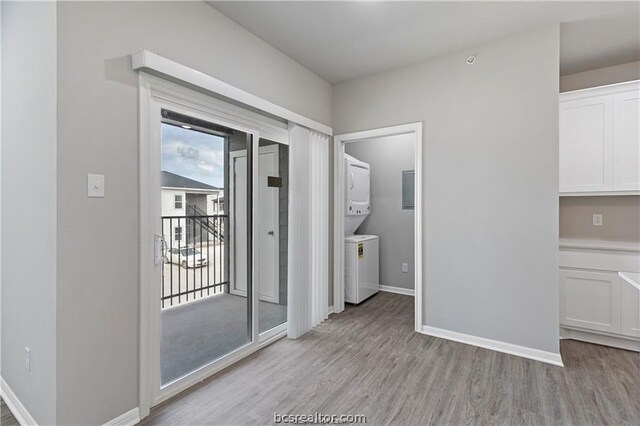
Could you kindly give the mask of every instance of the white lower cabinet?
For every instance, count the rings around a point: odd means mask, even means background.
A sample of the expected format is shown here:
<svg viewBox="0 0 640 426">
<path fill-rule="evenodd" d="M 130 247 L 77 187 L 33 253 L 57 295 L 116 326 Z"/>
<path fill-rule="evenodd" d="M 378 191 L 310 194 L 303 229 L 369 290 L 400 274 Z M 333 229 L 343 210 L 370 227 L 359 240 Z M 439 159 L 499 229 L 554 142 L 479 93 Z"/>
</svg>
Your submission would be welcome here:
<svg viewBox="0 0 640 426">
<path fill-rule="evenodd" d="M 621 279 L 620 278 L 621 294 L 621 334 L 634 337 L 640 337 L 640 290 L 634 287 L 630 284 Z"/>
<path fill-rule="evenodd" d="M 560 313 L 562 325 L 574 326 L 587 329 L 615 333 L 619 333 L 621 329 L 621 303 L 620 280 L 616 273 L 609 273 L 562 270 L 560 284 L 561 291 L 560 302 L 561 309 Z"/>
<path fill-rule="evenodd" d="M 576 247 L 566 248 L 560 247 L 560 272 L 559 276 L 560 292 L 560 326 L 564 332 L 560 334 L 581 340 L 639 351 L 640 345 L 640 291 L 618 276 L 618 271 L 632 271 L 640 266 L 640 253 L 627 250 L 593 249 Z"/>
</svg>

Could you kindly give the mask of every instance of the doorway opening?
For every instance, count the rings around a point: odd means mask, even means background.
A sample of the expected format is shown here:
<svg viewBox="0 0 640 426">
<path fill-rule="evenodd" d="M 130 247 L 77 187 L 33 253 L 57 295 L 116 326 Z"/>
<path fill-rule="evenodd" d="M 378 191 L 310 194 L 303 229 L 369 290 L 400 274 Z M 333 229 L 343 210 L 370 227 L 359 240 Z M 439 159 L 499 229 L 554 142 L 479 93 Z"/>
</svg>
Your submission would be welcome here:
<svg viewBox="0 0 640 426">
<path fill-rule="evenodd" d="M 341 312 L 344 308 L 345 302 L 357 305 L 381 291 L 415 296 L 415 331 L 422 330 L 422 213 L 420 197 L 422 173 L 421 154 L 421 143 L 422 129 L 421 123 L 405 125 L 341 135 L 335 138 L 334 181 L 335 204 L 334 211 L 334 312 Z"/>
</svg>

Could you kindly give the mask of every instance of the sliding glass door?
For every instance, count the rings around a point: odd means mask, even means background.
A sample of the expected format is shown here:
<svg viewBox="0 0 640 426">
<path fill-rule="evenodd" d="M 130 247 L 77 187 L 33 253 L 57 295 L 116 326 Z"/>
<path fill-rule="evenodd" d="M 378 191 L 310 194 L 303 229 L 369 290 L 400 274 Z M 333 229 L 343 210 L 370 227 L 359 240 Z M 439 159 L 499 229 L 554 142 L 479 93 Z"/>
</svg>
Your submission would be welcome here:
<svg viewBox="0 0 640 426">
<path fill-rule="evenodd" d="M 248 355 L 286 332 L 287 312 L 289 182 L 288 127 L 286 123 L 150 76 L 145 76 L 147 97 L 141 97 L 143 115 L 149 121 L 141 127 L 141 137 L 147 144 L 141 144 L 141 265 L 142 295 L 141 394 L 147 388 L 151 407 Z"/>
</svg>

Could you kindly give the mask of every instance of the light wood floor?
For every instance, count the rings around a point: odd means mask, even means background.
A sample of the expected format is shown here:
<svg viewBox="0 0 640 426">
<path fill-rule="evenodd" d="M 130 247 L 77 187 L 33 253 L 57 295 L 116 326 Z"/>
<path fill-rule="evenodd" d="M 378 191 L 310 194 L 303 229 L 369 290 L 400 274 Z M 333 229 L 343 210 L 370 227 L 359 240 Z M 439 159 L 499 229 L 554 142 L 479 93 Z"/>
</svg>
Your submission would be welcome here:
<svg viewBox="0 0 640 426">
<path fill-rule="evenodd" d="M 298 340 L 283 339 L 214 376 L 203 383 L 154 408 L 142 424 L 159 425 L 271 424 L 275 412 L 282 414 L 365 414 L 368 424 L 422 425 L 427 424 L 535 424 L 539 425 L 572 424 L 579 425 L 640 424 L 640 354 L 574 341 L 562 341 L 561 348 L 565 368 L 419 334 L 413 332 L 413 297 L 382 293 L 360 306 L 346 309 Z"/>
</svg>

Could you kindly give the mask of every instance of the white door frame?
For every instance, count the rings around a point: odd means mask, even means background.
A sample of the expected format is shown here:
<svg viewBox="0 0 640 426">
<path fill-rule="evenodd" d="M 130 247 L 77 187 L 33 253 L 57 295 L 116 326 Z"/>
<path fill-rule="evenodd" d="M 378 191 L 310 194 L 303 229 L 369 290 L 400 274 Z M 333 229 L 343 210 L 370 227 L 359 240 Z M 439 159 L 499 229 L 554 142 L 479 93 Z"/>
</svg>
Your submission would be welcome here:
<svg viewBox="0 0 640 426">
<path fill-rule="evenodd" d="M 275 249 L 275 256 L 278 267 L 275 271 L 275 283 L 278 290 L 273 298 L 266 299 L 259 299 L 275 303 L 279 303 L 279 255 L 280 257 L 279 249 Z M 271 153 L 276 154 L 276 167 L 279 168 L 279 160 L 278 156 L 279 150 L 279 143 L 259 147 L 258 162 L 259 165 L 259 155 L 265 153 Z M 233 213 L 235 206 L 229 203 L 229 227 L 231 231 L 229 236 L 230 246 L 234 246 L 235 233 L 233 232 L 235 223 L 234 219 L 235 215 Z M 274 205 L 274 217 L 278 220 L 278 224 L 273 231 L 274 233 L 273 238 L 278 243 L 280 234 L 279 223 L 279 200 L 276 193 L 276 199 Z M 229 152 L 230 174 L 234 173 L 233 166 L 235 158 L 240 157 L 246 157 L 246 150 L 238 150 Z M 234 194 L 235 183 L 233 177 L 229 181 L 229 190 L 230 194 Z M 235 250 L 229 251 L 230 261 L 230 265 L 235 265 Z M 230 293 L 238 294 L 242 296 L 247 294 L 241 290 L 232 291 L 230 286 Z M 235 269 L 229 271 L 230 282 L 234 281 Z"/>
<path fill-rule="evenodd" d="M 414 282 L 415 290 L 415 331 L 420 332 L 422 328 L 423 316 L 422 290 L 423 286 L 423 266 L 422 257 L 423 235 L 422 194 L 422 122 L 413 123 L 334 136 L 334 278 L 334 297 L 333 306 L 336 313 L 344 311 L 344 211 L 345 207 L 344 178 L 344 169 L 343 164 L 345 152 L 344 147 L 345 143 L 389 136 L 411 134 L 415 135 L 415 208 L 414 212 L 415 276 Z"/>
<path fill-rule="evenodd" d="M 253 152 L 258 152 L 260 136 L 288 145 L 288 133 L 287 124 L 265 117 L 187 88 L 141 72 L 139 78 L 139 238 L 140 290 L 139 294 L 140 312 L 139 357 L 139 406 L 141 419 L 148 415 L 151 407 L 171 397 L 245 357 L 279 338 L 286 336 L 287 323 L 259 335 L 257 291 L 252 291 L 252 313 L 253 333 L 252 342 L 202 367 L 180 380 L 160 388 L 160 325 L 161 320 L 160 299 L 160 270 L 155 264 L 155 235 L 162 232 L 160 221 L 161 207 L 160 186 L 160 110 L 164 107 L 195 117 L 251 134 Z M 257 227 L 252 226 L 252 265 L 258 264 Z M 258 156 L 252 156 L 253 188 L 257 188 L 258 172 Z M 259 206 L 257 191 L 253 191 L 251 203 L 253 217 L 257 217 Z M 259 288 L 259 274 L 252 266 L 251 281 L 254 288 Z"/>
</svg>

